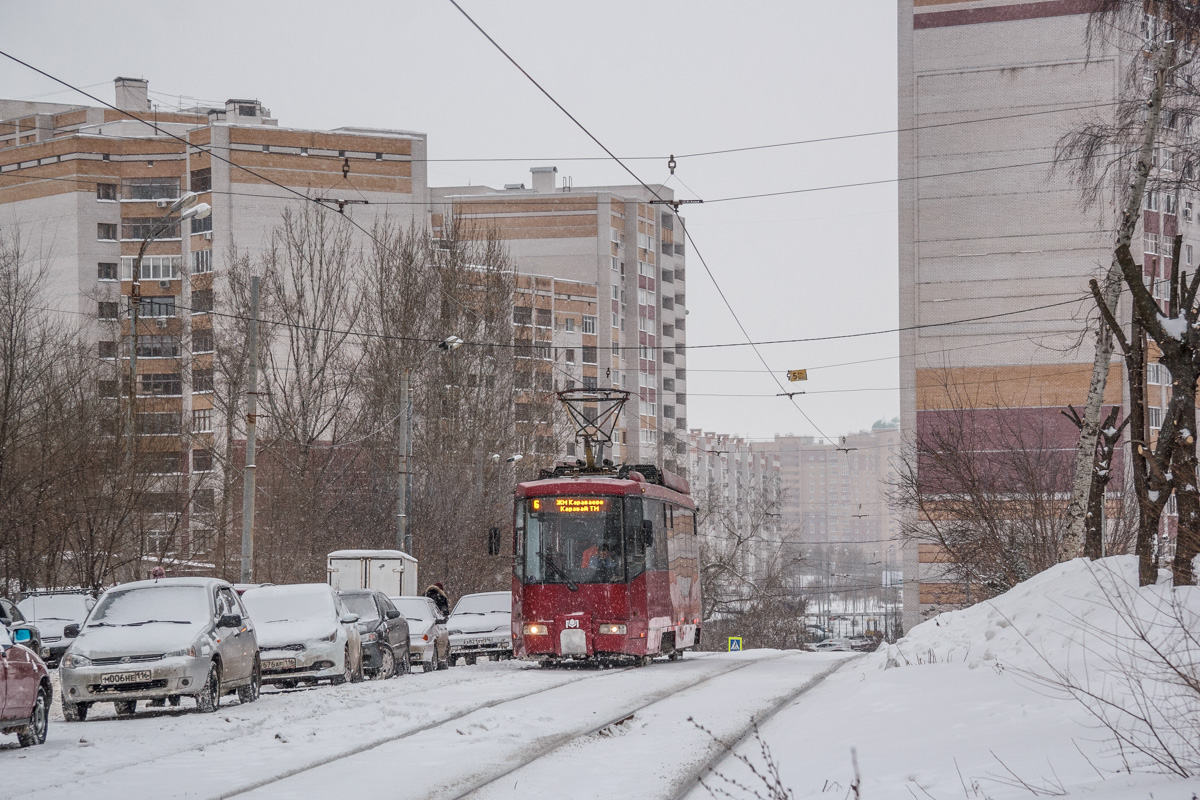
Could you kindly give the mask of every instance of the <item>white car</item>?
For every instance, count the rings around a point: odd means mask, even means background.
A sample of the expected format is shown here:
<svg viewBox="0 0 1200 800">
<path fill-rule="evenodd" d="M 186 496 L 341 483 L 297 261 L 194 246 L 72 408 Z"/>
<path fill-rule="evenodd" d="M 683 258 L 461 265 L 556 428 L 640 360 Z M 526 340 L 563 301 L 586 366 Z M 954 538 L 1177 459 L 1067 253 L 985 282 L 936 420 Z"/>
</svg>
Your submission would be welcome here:
<svg viewBox="0 0 1200 800">
<path fill-rule="evenodd" d="M 96 602 L 95 598 L 85 592 L 57 592 L 30 595 L 16 605 L 26 619 L 38 629 L 42 645 L 40 654 L 50 667 L 56 666 L 71 642 L 63 634 L 65 627 L 71 623 L 82 624 Z"/>
<path fill-rule="evenodd" d="M 489 592 L 465 595 L 456 604 L 447 622 L 451 657 L 452 661 L 462 656 L 468 665 L 474 664 L 479 657 L 487 658 L 493 656 L 499 658 L 512 657 L 511 607 L 512 597 L 510 592 Z"/>
<path fill-rule="evenodd" d="M 291 688 L 301 682 L 313 684 L 323 679 L 336 684 L 363 679 L 361 640 L 357 625 L 358 615 L 348 611 L 333 589 L 325 584 L 270 585 L 246 590 L 241 598 L 256 626 L 263 682 Z"/>
<path fill-rule="evenodd" d="M 812 645 L 814 650 L 820 652 L 853 652 L 853 649 L 847 641 L 843 639 L 828 639 Z"/>
<path fill-rule="evenodd" d="M 390 597 L 394 605 L 406 618 L 409 624 L 410 644 L 410 656 L 414 665 L 420 664 L 425 672 L 449 668 L 450 646 L 445 617 L 441 616 L 433 600 L 423 596 Z"/>
</svg>

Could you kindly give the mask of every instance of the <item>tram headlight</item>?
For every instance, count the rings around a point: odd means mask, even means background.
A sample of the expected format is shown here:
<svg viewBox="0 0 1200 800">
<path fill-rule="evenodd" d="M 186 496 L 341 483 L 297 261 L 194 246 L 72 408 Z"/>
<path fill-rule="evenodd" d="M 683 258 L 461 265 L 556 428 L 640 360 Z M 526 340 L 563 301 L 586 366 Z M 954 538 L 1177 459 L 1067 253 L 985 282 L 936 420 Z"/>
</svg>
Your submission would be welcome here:
<svg viewBox="0 0 1200 800">
<path fill-rule="evenodd" d="M 527 623 L 523 625 L 523 634 L 527 636 L 539 636 L 548 635 L 549 632 L 547 623 Z"/>
<path fill-rule="evenodd" d="M 598 629 L 598 635 L 625 635 L 627 630 L 626 624 L 621 623 L 606 623 L 600 625 Z"/>
</svg>

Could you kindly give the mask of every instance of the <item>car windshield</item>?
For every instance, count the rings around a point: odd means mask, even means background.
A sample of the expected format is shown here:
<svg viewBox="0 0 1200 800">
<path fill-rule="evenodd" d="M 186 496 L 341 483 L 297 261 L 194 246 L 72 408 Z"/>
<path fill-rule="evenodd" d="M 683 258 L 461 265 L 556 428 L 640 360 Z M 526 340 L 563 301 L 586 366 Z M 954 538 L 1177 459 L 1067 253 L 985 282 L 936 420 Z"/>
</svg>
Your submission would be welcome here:
<svg viewBox="0 0 1200 800">
<path fill-rule="evenodd" d="M 523 576 L 525 583 L 601 583 L 624 582 L 625 576 L 622 498 L 599 496 L 555 496 L 524 500 L 518 535 L 521 539 Z"/>
<path fill-rule="evenodd" d="M 502 613 L 507 614 L 511 613 L 511 596 L 507 593 L 500 594 L 484 594 L 470 595 L 462 597 L 455 606 L 452 615 L 482 615 L 494 613 Z"/>
<path fill-rule="evenodd" d="M 359 616 L 359 622 L 370 622 L 379 620 L 379 613 L 373 594 L 342 594 L 340 598 L 349 611 Z"/>
<path fill-rule="evenodd" d="M 33 621 L 43 620 L 82 621 L 87 614 L 87 606 L 85 602 L 86 595 L 52 595 L 50 596 L 34 596 L 26 598 L 18 603 L 18 607 L 27 619 Z"/>
<path fill-rule="evenodd" d="M 204 622 L 208 619 L 210 612 L 206 589 L 201 586 L 178 586 L 158 585 L 158 586 L 111 591 L 105 594 L 88 620 L 88 627 L 121 626 L 134 626 L 155 623 L 177 623 L 188 624 Z"/>
<path fill-rule="evenodd" d="M 393 597 L 392 602 L 397 608 L 408 620 L 412 621 L 429 623 L 433 622 L 434 617 L 429 605 L 424 598 L 414 597 Z"/>
<path fill-rule="evenodd" d="M 310 619 L 328 619 L 336 614 L 332 596 L 326 587 L 320 585 L 314 587 L 292 586 L 267 587 L 249 590 L 241 597 L 253 621 L 263 624 L 300 621 Z"/>
</svg>

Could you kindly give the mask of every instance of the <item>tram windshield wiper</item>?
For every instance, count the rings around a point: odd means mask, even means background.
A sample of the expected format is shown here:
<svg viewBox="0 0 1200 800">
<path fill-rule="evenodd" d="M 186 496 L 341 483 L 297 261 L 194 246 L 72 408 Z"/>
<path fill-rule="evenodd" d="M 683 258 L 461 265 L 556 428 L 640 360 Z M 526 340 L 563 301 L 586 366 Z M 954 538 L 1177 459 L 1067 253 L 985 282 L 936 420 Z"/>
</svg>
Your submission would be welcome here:
<svg viewBox="0 0 1200 800">
<path fill-rule="evenodd" d="M 563 569 L 556 564 L 552 559 L 546 556 L 543 552 L 539 552 L 539 554 L 548 568 L 564 580 L 569 590 L 573 592 L 578 591 L 578 587 L 570 578 Z"/>
</svg>

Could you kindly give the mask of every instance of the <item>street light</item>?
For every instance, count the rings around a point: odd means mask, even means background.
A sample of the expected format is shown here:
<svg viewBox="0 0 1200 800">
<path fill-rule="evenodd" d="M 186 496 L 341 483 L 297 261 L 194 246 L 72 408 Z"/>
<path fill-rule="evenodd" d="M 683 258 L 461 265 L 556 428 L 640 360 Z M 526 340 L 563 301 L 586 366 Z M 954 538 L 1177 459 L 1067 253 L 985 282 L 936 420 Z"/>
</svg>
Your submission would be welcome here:
<svg viewBox="0 0 1200 800">
<path fill-rule="evenodd" d="M 204 219 L 211 214 L 211 206 L 206 203 L 197 203 L 198 193 L 188 191 L 171 203 L 164 214 L 151 226 L 151 230 L 142 241 L 136 258 L 132 266 L 131 277 L 132 282 L 130 298 L 131 310 L 131 327 L 130 376 L 128 422 L 129 456 L 131 464 L 134 456 L 136 443 L 136 416 L 138 331 L 140 304 L 140 275 L 141 267 L 148 245 L 172 223 L 171 216 L 182 209 L 183 213 L 178 217 L 178 223 L 190 219 Z"/>
<path fill-rule="evenodd" d="M 409 462 L 412 437 L 412 417 L 411 378 L 412 368 L 406 366 L 402 371 L 401 379 L 400 416 L 404 419 L 400 426 L 400 473 L 398 482 L 396 548 L 412 555 L 412 534 L 408 524 L 407 506 L 411 492 L 411 473 Z M 451 334 L 425 352 L 431 352 L 436 349 L 447 353 L 456 349 L 464 344 L 463 339 Z"/>
</svg>

